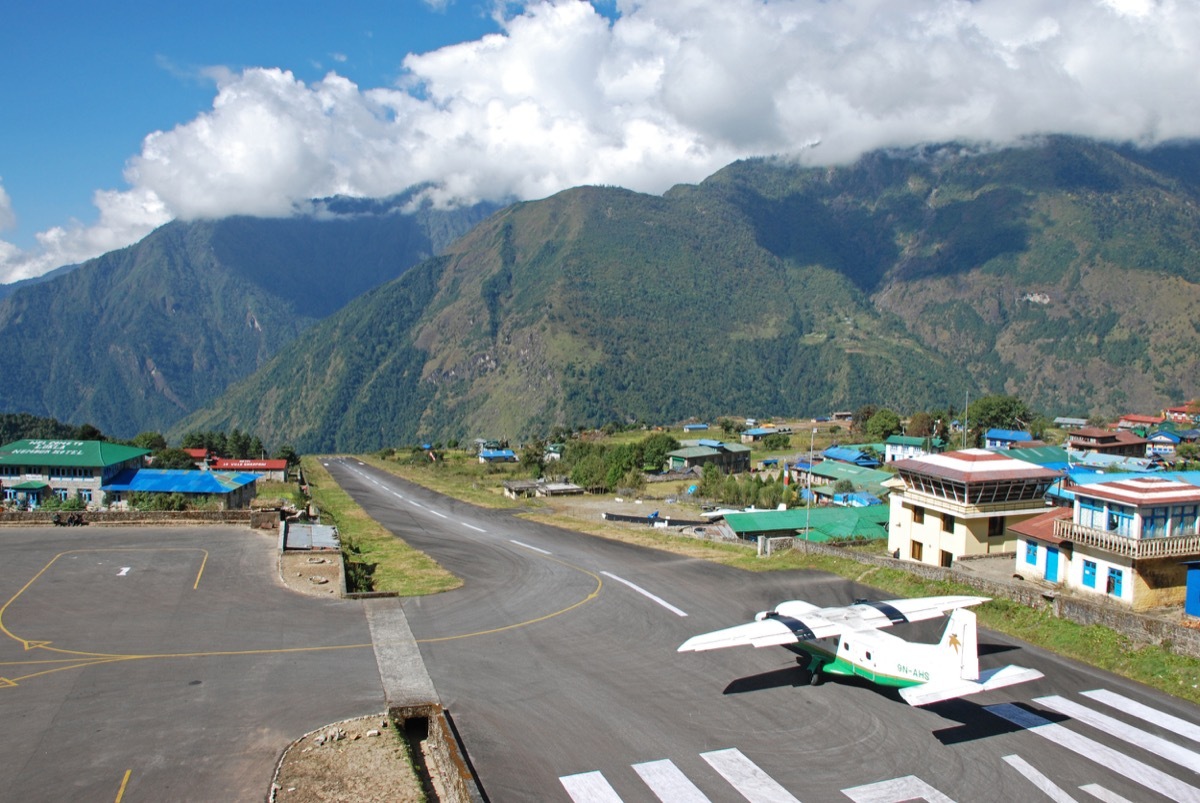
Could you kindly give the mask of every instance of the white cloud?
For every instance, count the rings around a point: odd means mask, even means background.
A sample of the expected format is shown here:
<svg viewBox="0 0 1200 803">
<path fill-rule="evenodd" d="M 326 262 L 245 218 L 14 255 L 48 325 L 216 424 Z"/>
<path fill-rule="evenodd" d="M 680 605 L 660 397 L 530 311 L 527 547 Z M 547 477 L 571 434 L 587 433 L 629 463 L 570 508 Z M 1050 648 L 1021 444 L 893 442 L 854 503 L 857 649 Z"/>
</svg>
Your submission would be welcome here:
<svg viewBox="0 0 1200 803">
<path fill-rule="evenodd" d="M 16 225 L 16 217 L 12 205 L 11 199 L 4 187 L 0 182 L 0 231 L 11 228 Z"/>
<path fill-rule="evenodd" d="M 212 72 L 218 90 L 211 110 L 171 130 L 151 133 L 126 167 L 127 191 L 97 194 L 100 222 L 45 234 L 47 244 L 81 259 L 87 248 L 127 243 L 155 221 L 234 214 L 287 215 L 307 198 L 337 194 L 380 197 L 420 182 L 434 182 L 438 201 L 541 197 L 574 185 L 599 182 L 659 193 L 675 183 L 696 181 L 738 157 L 768 154 L 792 155 L 809 165 L 848 162 L 869 149 L 955 139 L 999 144 L 1038 133 L 1060 132 L 1145 143 L 1200 135 L 1200 95 L 1193 90 L 1200 60 L 1193 33 L 1200 29 L 1200 4 L 1175 0 L 921 0 L 901 4 L 883 0 L 620 0 L 615 23 L 578 0 L 529 2 L 519 14 L 501 17 L 503 33 L 405 58 L 400 85 L 365 89 L 334 73 L 308 85 L 278 67 Z M 0 252 L 0 281 L 15 263 Z M 48 250 L 38 265 L 53 267 Z"/>
</svg>

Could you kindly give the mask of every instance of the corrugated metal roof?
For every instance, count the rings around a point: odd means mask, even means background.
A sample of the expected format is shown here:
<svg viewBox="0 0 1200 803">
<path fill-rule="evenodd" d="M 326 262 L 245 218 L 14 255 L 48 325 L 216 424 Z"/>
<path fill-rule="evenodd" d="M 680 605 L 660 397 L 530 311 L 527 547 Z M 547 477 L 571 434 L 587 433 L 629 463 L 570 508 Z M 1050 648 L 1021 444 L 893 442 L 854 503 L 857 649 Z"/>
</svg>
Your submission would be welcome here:
<svg viewBox="0 0 1200 803">
<path fill-rule="evenodd" d="M 886 538 L 890 514 L 889 505 L 874 505 L 866 507 L 848 507 L 797 508 L 781 511 L 757 511 L 725 514 L 724 520 L 740 537 L 748 534 L 787 531 L 803 531 L 807 524 L 810 528 L 809 539 L 815 541 L 842 540 L 856 536 L 871 538 Z"/>
<path fill-rule="evenodd" d="M 259 479 L 257 474 L 210 471 L 163 469 L 145 469 L 127 470 L 121 472 L 101 489 L 107 492 L 143 492 L 223 495 L 255 482 Z"/>
<path fill-rule="evenodd" d="M 285 538 L 285 549 L 309 550 L 316 549 L 338 549 L 340 544 L 336 527 L 325 525 L 303 524 L 292 524 L 288 523 Z"/>
<path fill-rule="evenodd" d="M 55 440 L 25 439 L 0 447 L 0 463 L 45 466 L 102 467 L 117 464 L 133 458 L 140 458 L 150 454 L 149 450 L 101 441 Z"/>
</svg>

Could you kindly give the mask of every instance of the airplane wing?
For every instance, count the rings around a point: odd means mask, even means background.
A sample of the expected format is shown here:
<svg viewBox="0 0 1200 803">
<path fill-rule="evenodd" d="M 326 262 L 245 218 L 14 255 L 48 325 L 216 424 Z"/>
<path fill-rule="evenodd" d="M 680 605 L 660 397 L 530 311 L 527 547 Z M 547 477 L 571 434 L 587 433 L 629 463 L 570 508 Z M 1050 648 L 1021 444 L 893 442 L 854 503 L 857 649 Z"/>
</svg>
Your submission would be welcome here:
<svg viewBox="0 0 1200 803">
<path fill-rule="evenodd" d="M 941 596 L 880 601 L 860 601 L 848 606 L 820 608 L 803 601 L 783 602 L 773 610 L 757 614 L 756 621 L 692 637 L 679 647 L 677 651 L 702 651 L 747 645 L 757 647 L 776 646 L 837 636 L 845 632 L 879 629 L 897 624 L 934 618 L 954 609 L 987 602 L 989 598 L 970 596 Z"/>
</svg>

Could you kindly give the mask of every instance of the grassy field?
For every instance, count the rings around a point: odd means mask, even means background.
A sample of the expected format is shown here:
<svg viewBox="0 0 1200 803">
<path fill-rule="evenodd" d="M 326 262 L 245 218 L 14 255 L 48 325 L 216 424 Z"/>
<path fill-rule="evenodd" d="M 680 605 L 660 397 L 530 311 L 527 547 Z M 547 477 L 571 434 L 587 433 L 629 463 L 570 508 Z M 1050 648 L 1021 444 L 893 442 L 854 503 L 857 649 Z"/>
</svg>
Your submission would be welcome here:
<svg viewBox="0 0 1200 803">
<path fill-rule="evenodd" d="M 346 560 L 376 566 L 370 578 L 371 586 L 368 590 L 394 592 L 407 596 L 427 595 L 460 587 L 463 582 L 423 553 L 412 548 L 368 516 L 333 480 L 317 458 L 302 459 L 302 467 L 310 488 L 311 499 L 320 510 L 323 522 L 336 525 Z"/>
<path fill-rule="evenodd" d="M 502 496 L 501 480 L 522 475 L 515 468 L 484 466 L 468 458 L 448 459 L 442 464 L 410 464 L 369 456 L 364 461 L 418 484 L 459 499 L 492 507 L 527 507 L 523 517 L 561 527 L 757 572 L 801 569 L 829 572 L 879 589 L 884 597 L 911 597 L 948 594 L 978 594 L 972 587 L 949 582 L 932 582 L 903 571 L 868 566 L 852 559 L 790 551 L 759 559 L 753 550 L 740 545 L 716 544 L 645 528 L 606 522 L 590 511 L 574 512 L 569 507 L 580 502 L 525 500 L 519 503 Z M 1035 610 L 1009 601 L 997 600 L 976 608 L 980 625 L 1200 704 L 1200 660 L 1181 656 L 1164 646 L 1138 645 L 1108 629 L 1098 626 L 1085 626 L 1054 617 L 1047 609 Z"/>
</svg>

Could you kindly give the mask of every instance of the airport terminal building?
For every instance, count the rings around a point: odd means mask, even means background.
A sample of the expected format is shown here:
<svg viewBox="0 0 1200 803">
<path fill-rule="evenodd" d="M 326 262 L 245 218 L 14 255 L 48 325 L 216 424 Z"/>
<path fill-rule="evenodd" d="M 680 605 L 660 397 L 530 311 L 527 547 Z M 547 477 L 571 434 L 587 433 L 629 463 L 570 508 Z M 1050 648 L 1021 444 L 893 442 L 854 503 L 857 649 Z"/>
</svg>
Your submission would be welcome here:
<svg viewBox="0 0 1200 803">
<path fill-rule="evenodd" d="M 103 486 L 123 471 L 140 468 L 149 452 L 145 449 L 99 441 L 53 440 L 27 439 L 0 446 L 0 482 L 4 501 L 34 508 L 39 507 L 49 495 L 54 495 L 65 501 L 77 495 L 86 503 L 101 503 Z"/>
</svg>

